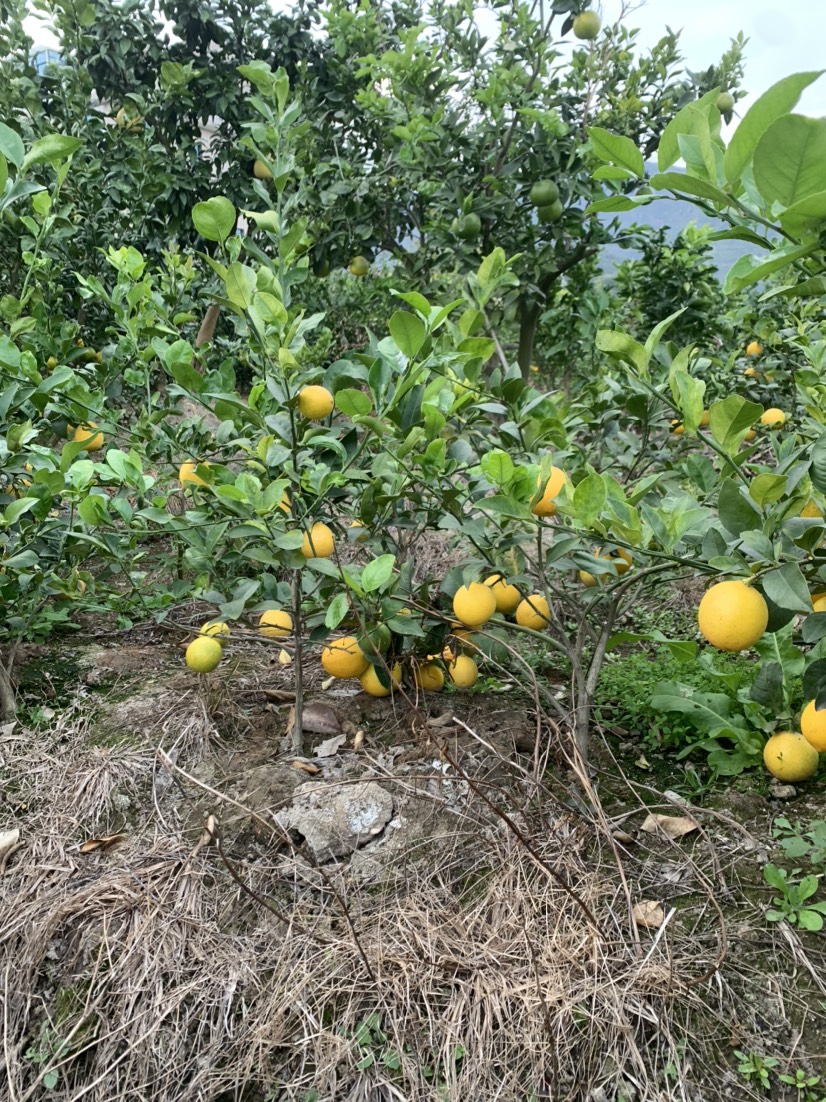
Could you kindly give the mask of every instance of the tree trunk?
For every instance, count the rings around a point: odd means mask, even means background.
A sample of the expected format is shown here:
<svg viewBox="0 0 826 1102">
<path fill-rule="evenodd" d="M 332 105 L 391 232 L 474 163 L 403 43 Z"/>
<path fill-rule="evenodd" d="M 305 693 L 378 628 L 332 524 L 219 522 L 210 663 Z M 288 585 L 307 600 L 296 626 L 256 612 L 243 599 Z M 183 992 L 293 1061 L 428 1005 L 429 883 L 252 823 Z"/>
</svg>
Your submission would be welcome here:
<svg viewBox="0 0 826 1102">
<path fill-rule="evenodd" d="M 522 300 L 520 304 L 520 320 L 518 354 L 518 362 L 524 379 L 528 380 L 533 359 L 535 339 L 540 313 L 540 306 L 536 301 Z"/>
<path fill-rule="evenodd" d="M 16 708 L 15 695 L 10 676 L 3 662 L 2 657 L 0 657 L 0 722 L 7 723 L 12 722 L 16 717 Z"/>
</svg>

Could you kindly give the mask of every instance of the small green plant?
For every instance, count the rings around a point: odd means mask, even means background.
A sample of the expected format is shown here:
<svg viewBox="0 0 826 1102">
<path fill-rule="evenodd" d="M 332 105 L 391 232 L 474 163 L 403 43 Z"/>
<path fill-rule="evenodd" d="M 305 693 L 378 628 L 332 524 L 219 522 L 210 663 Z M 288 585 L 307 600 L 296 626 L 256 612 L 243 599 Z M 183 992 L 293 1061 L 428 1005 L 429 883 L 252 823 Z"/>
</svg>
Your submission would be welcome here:
<svg viewBox="0 0 826 1102">
<path fill-rule="evenodd" d="M 755 1053 L 746 1054 L 739 1050 L 735 1050 L 734 1054 L 738 1061 L 738 1071 L 746 1080 L 760 1086 L 763 1090 L 768 1090 L 770 1086 L 769 1071 L 777 1066 L 779 1062 L 776 1057 L 763 1057 Z"/>
<path fill-rule="evenodd" d="M 40 1067 L 60 1060 L 69 1047 L 68 1043 L 60 1040 L 57 1034 L 48 1022 L 42 1022 L 37 1042 L 29 1047 L 23 1057 L 36 1067 Z M 54 1090 L 59 1081 L 60 1073 L 56 1068 L 50 1068 L 42 1077 L 42 1084 L 48 1090 Z"/>
<path fill-rule="evenodd" d="M 350 1038 L 360 1050 L 361 1056 L 356 1066 L 359 1070 L 365 1070 L 377 1064 L 390 1071 L 398 1071 L 401 1066 L 401 1057 L 397 1050 L 387 1046 L 388 1039 L 381 1028 L 381 1015 L 374 1011 L 365 1017 L 356 1027 Z"/>
<path fill-rule="evenodd" d="M 798 1095 L 798 1102 L 822 1102 L 822 1095 L 819 1099 L 813 1088 L 820 1083 L 822 1077 L 815 1075 L 810 1075 L 802 1069 L 798 1069 L 792 1074 L 781 1073 L 778 1077 L 781 1082 L 795 1089 Z"/>
<path fill-rule="evenodd" d="M 826 902 L 808 902 L 817 892 L 819 881 L 818 876 L 811 874 L 804 877 L 797 883 L 790 882 L 789 877 L 797 874 L 800 870 L 796 869 L 790 874 L 770 863 L 764 867 L 763 874 L 765 881 L 780 894 L 772 899 L 773 907 L 766 911 L 766 919 L 771 922 L 787 921 L 791 924 L 796 924 L 802 929 L 813 931 L 820 931 L 824 924 L 823 914 L 826 913 Z"/>
<path fill-rule="evenodd" d="M 826 864 L 826 820 L 811 820 L 808 830 L 804 830 L 799 822 L 793 824 L 784 817 L 778 817 L 773 821 L 772 834 L 782 848 L 789 859 L 795 860 L 806 857 L 813 865 Z"/>
</svg>

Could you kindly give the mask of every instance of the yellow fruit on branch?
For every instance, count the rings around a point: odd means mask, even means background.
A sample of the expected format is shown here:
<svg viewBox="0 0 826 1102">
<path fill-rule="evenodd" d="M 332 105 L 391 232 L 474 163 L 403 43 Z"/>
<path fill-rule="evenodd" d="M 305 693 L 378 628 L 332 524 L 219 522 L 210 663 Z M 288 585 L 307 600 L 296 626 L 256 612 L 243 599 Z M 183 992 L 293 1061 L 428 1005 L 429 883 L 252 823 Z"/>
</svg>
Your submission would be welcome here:
<svg viewBox="0 0 826 1102">
<path fill-rule="evenodd" d="M 229 638 L 231 634 L 230 626 L 225 622 L 216 622 L 218 623 L 204 624 L 199 631 L 199 635 L 216 638 L 219 643 L 223 644 L 223 640 Z"/>
<path fill-rule="evenodd" d="M 328 675 L 341 679 L 354 678 L 360 678 L 368 668 L 369 662 L 355 637 L 347 636 L 334 640 L 323 648 L 321 656 L 321 663 L 323 668 Z"/>
<path fill-rule="evenodd" d="M 532 594 L 521 601 L 516 611 L 516 622 L 521 626 L 537 631 L 546 630 L 550 625 L 550 609 L 547 599 L 539 594 Z"/>
<path fill-rule="evenodd" d="M 704 409 L 701 416 L 699 423 L 699 427 L 703 428 L 709 426 L 710 420 L 710 414 L 708 410 Z"/>
<path fill-rule="evenodd" d="M 253 168 L 254 177 L 259 180 L 266 181 L 273 179 L 273 175 L 270 169 L 264 161 L 259 158 L 257 158 L 254 163 Z"/>
<path fill-rule="evenodd" d="M 448 665 L 448 674 L 451 681 L 457 688 L 470 688 L 476 683 L 478 676 L 478 668 L 474 659 L 467 656 L 458 656 Z"/>
<path fill-rule="evenodd" d="M 298 396 L 297 406 L 302 416 L 310 420 L 321 420 L 327 417 L 332 411 L 334 407 L 334 398 L 331 392 L 321 385 L 311 385 L 302 388 Z"/>
<path fill-rule="evenodd" d="M 443 690 L 445 680 L 444 673 L 440 666 L 433 663 L 424 663 L 417 666 L 414 673 L 414 680 L 417 687 L 423 691 L 436 692 Z"/>
<path fill-rule="evenodd" d="M 315 522 L 309 533 L 305 532 L 301 551 L 305 558 L 328 558 L 332 556 L 335 546 L 335 539 L 332 530 L 325 524 L 321 522 Z"/>
<path fill-rule="evenodd" d="M 567 480 L 566 474 L 560 468 L 553 466 L 550 472 L 550 476 L 538 501 L 533 505 L 531 510 L 534 515 L 544 517 L 556 515 L 557 509 L 555 499 L 561 491 Z M 537 482 L 537 487 L 541 486 L 541 475 Z"/>
<path fill-rule="evenodd" d="M 495 599 L 496 611 L 503 614 L 510 614 L 514 612 L 521 600 L 520 590 L 514 585 L 507 583 L 501 574 L 494 574 L 485 579 L 484 584 L 491 588 Z"/>
<path fill-rule="evenodd" d="M 755 367 L 750 366 L 745 369 L 743 373 L 745 377 L 754 378 L 759 377 L 759 372 Z"/>
<path fill-rule="evenodd" d="M 91 421 L 84 425 L 79 425 L 74 430 L 73 438 L 74 442 L 83 444 L 84 449 L 88 452 L 93 452 L 101 449 L 104 444 L 104 437 L 101 432 L 96 431 L 97 427 L 96 423 Z"/>
<path fill-rule="evenodd" d="M 185 488 L 188 485 L 207 486 L 208 484 L 201 476 L 197 474 L 197 468 L 199 465 L 203 467 L 209 467 L 208 463 L 196 461 L 187 461 L 181 465 L 178 476 L 181 486 Z"/>
<path fill-rule="evenodd" d="M 383 684 L 374 665 L 368 665 L 367 669 L 360 675 L 359 679 L 362 690 L 371 696 L 381 698 L 389 696 L 392 690 L 401 684 L 402 672 L 402 666 L 397 661 L 389 671 L 385 670 L 385 675 L 390 680 L 390 685 Z"/>
<path fill-rule="evenodd" d="M 368 274 L 370 267 L 369 261 L 363 255 L 357 255 L 351 259 L 348 270 L 354 277 L 363 277 Z"/>
<path fill-rule="evenodd" d="M 797 783 L 810 779 L 818 769 L 819 755 L 817 750 L 802 734 L 795 732 L 779 732 L 770 737 L 764 746 L 763 757 L 764 763 L 769 772 L 777 779 L 789 783 Z"/>
<path fill-rule="evenodd" d="M 813 597 L 813 611 L 816 613 L 821 613 L 826 612 L 826 594 L 817 597 Z"/>
<path fill-rule="evenodd" d="M 680 436 L 684 434 L 684 425 L 682 421 L 678 419 L 673 419 L 671 422 L 671 430 L 672 434 Z"/>
<path fill-rule="evenodd" d="M 770 429 L 779 429 L 786 423 L 786 414 L 778 408 L 773 407 L 764 411 L 760 418 L 760 423 Z"/>
<path fill-rule="evenodd" d="M 456 592 L 453 599 L 453 611 L 456 619 L 466 626 L 474 628 L 480 627 L 490 619 L 496 611 L 496 598 L 492 590 L 487 584 L 479 582 L 473 582 L 468 586 L 462 586 Z"/>
<path fill-rule="evenodd" d="M 753 429 L 749 429 L 744 437 L 744 442 L 751 442 L 755 440 L 757 436 L 757 432 Z"/>
<path fill-rule="evenodd" d="M 188 667 L 197 673 L 208 673 L 216 668 L 222 658 L 222 647 L 219 641 L 214 637 L 200 636 L 189 644 L 185 653 L 185 660 Z"/>
<path fill-rule="evenodd" d="M 599 32 L 601 24 L 600 17 L 597 12 L 587 10 L 576 15 L 573 21 L 573 31 L 575 36 L 581 40 L 589 41 L 595 39 Z"/>
<path fill-rule="evenodd" d="M 369 537 L 369 533 L 364 524 L 359 520 L 352 520 L 349 526 L 350 533 L 354 542 L 359 543 L 365 543 Z M 408 615 L 410 610 L 405 610 Z"/>
<path fill-rule="evenodd" d="M 263 611 L 259 619 L 258 629 L 261 634 L 269 638 L 285 638 L 293 633 L 293 623 L 291 615 L 287 611 L 280 609 L 272 609 Z"/>
<path fill-rule="evenodd" d="M 816 709 L 816 701 L 812 700 L 808 703 L 801 716 L 801 731 L 804 737 L 817 752 L 826 752 L 826 709 Z"/>
<path fill-rule="evenodd" d="M 728 651 L 739 651 L 749 648 L 761 638 L 768 624 L 768 608 L 761 594 L 740 580 L 729 580 L 712 585 L 702 598 L 698 610 L 698 627 L 705 639 L 719 650 Z"/>
<path fill-rule="evenodd" d="M 762 354 L 763 348 L 759 341 L 753 340 L 746 345 L 746 355 L 751 358 L 757 358 Z"/>
<path fill-rule="evenodd" d="M 580 570 L 578 573 L 579 581 L 585 586 L 589 588 L 595 587 L 599 584 L 596 576 L 588 571 Z"/>
</svg>

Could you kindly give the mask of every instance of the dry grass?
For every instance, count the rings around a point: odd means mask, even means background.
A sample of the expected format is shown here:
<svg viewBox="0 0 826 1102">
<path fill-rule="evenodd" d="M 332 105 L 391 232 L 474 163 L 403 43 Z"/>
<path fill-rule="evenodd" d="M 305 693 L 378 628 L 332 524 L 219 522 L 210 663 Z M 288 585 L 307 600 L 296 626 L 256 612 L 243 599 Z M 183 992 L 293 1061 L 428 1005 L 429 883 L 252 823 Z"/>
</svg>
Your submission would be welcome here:
<svg viewBox="0 0 826 1102">
<path fill-rule="evenodd" d="M 278 910 L 275 915 L 242 890 L 209 837 L 187 831 L 159 776 L 152 738 L 139 749 L 88 747 L 88 715 L 76 707 L 48 735 L 33 736 L 7 769 L 6 789 L 25 843 L 0 880 L 0 997 L 2 1001 L 4 1102 L 38 1099 L 155 1102 L 310 1102 L 586 1100 L 597 1087 L 613 1100 L 621 1083 L 635 1085 L 638 1099 L 687 1099 L 682 1040 L 693 1031 L 696 1054 L 707 1051 L 730 990 L 718 974 L 709 985 L 694 982 L 714 962 L 718 945 L 712 923 L 688 937 L 673 923 L 661 935 L 642 929 L 640 946 L 631 938 L 612 854 L 595 827 L 564 812 L 548 796 L 529 819 L 510 803 L 519 793 L 498 792 L 529 846 L 472 793 L 449 843 L 429 852 L 408 852 L 382 882 L 364 882 L 346 865 L 329 870 L 326 880 L 276 832 L 242 848 L 228 835 L 221 846 L 237 876 Z M 198 756 L 210 742 L 210 717 L 186 701 L 158 717 L 156 736 L 165 749 Z M 87 857 L 76 851 L 82 838 L 110 832 L 113 796 L 131 793 L 131 825 L 125 843 Z M 230 820 L 232 810 L 215 800 L 214 815 Z M 580 902 L 546 870 L 558 870 Z M 55 1070 L 59 1078 L 50 1092 L 43 1080 Z M 676 1078 L 661 1077 L 670 1063 Z"/>
</svg>

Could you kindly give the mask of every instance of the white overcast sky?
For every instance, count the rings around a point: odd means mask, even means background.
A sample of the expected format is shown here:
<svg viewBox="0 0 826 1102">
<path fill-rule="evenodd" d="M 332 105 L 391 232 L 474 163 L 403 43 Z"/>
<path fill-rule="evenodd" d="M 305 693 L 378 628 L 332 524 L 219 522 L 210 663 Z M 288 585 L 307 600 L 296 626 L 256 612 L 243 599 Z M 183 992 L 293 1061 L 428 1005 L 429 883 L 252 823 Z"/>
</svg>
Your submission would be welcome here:
<svg viewBox="0 0 826 1102">
<path fill-rule="evenodd" d="M 648 0 L 629 15 L 626 23 L 640 29 L 640 42 L 644 47 L 655 43 L 668 27 L 681 31 L 682 51 L 691 70 L 700 71 L 719 58 L 733 36 L 742 30 L 747 37 L 744 87 L 750 94 L 738 109 L 739 114 L 762 92 L 780 78 L 793 72 L 826 68 L 826 0 L 785 0 L 781 3 L 768 0 Z M 804 92 L 797 110 L 810 115 L 826 115 L 826 79 L 825 75 Z M 28 30 L 38 46 L 54 45 L 54 38 L 49 29 L 31 19 Z M 615 19 L 620 10 L 621 0 L 595 0 L 594 6 L 602 11 L 604 21 Z M 494 33 L 496 23 L 484 17 L 481 21 L 485 32 Z M 274 8 L 285 8 L 284 0 L 272 0 Z"/>
</svg>

